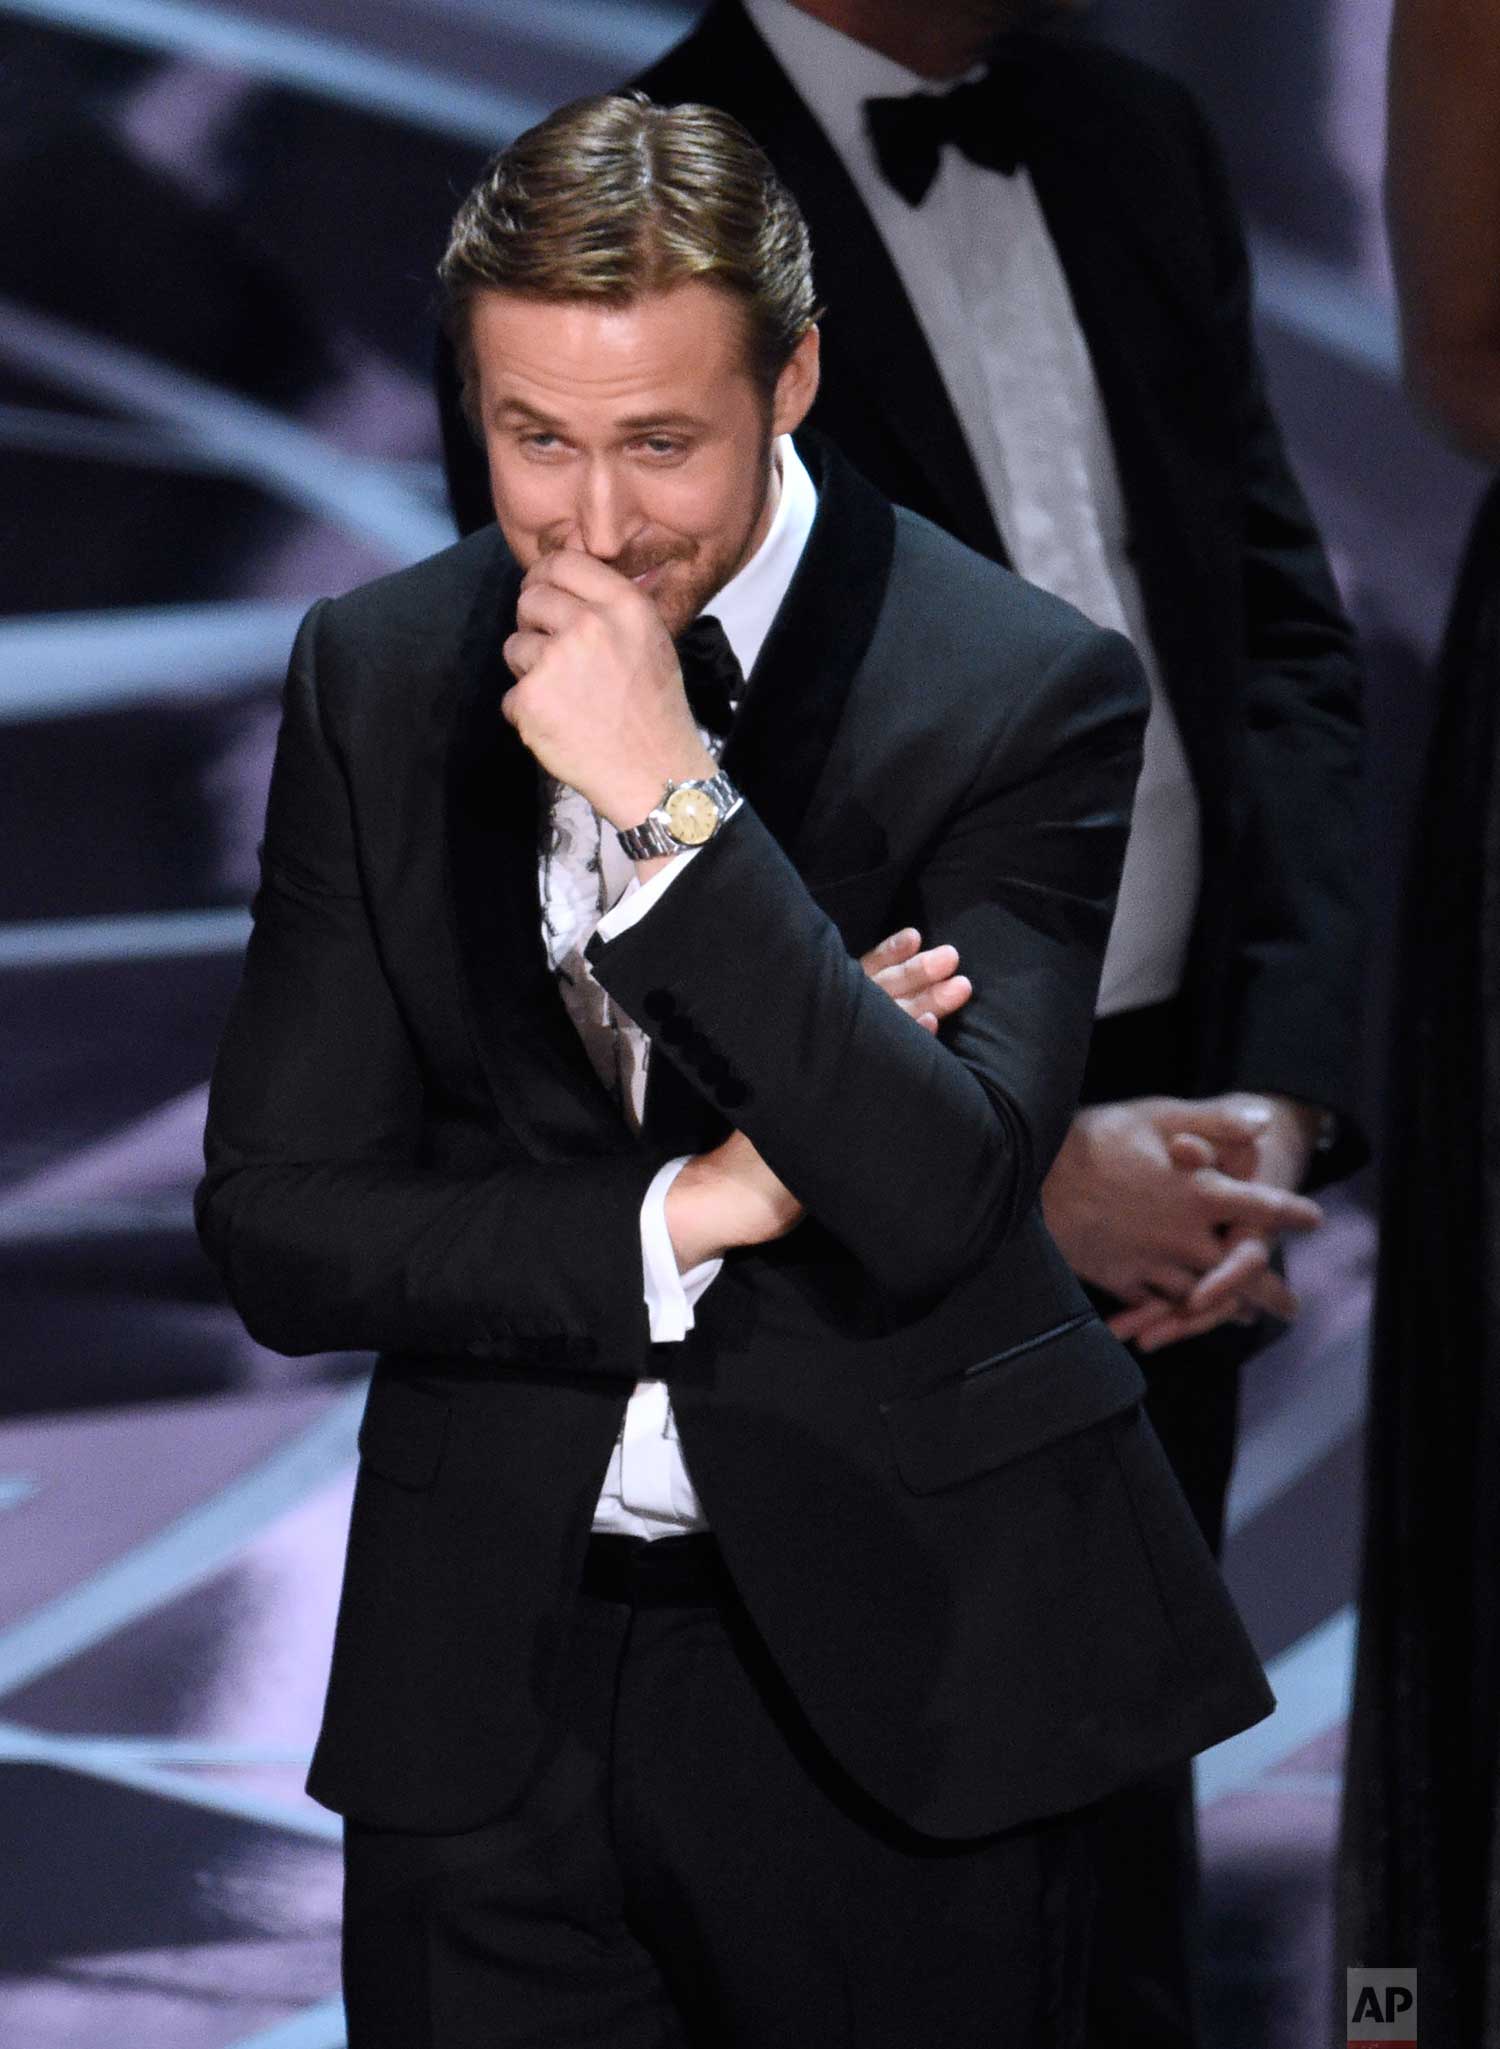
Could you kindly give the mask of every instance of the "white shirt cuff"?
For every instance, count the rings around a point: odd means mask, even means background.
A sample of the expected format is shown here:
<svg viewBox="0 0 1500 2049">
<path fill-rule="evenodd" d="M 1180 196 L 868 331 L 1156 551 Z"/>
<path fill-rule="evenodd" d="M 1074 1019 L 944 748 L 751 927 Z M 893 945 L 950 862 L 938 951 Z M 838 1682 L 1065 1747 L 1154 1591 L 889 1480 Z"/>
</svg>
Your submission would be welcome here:
<svg viewBox="0 0 1500 2049">
<path fill-rule="evenodd" d="M 664 868 L 643 885 L 634 874 L 621 898 L 599 921 L 595 929 L 599 938 L 606 943 L 628 930 L 656 904 L 673 882 L 697 856 L 698 849 L 691 849 L 673 857 Z"/>
<path fill-rule="evenodd" d="M 690 1156 L 684 1155 L 663 1164 L 649 1185 L 640 1212 L 640 1228 L 644 1291 L 651 1342 L 680 1342 L 694 1326 L 694 1306 L 722 1269 L 722 1257 L 704 1261 L 685 1272 L 679 1272 L 665 1217 L 666 1195 Z"/>
</svg>

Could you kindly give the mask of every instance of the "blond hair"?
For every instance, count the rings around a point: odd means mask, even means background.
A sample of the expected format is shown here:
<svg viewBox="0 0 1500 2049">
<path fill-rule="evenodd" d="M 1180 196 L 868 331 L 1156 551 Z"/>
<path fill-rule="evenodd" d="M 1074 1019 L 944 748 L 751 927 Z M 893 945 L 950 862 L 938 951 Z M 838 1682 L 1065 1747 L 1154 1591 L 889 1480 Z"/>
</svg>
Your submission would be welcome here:
<svg viewBox="0 0 1500 2049">
<path fill-rule="evenodd" d="M 750 373 L 767 396 L 797 345 L 818 317 L 807 228 L 796 202 L 750 135 L 726 113 L 704 105 L 657 106 L 640 92 L 584 98 L 561 108 L 493 158 L 458 210 L 439 269 L 444 323 L 455 347 L 467 415 L 477 425 L 469 312 L 476 295 L 495 290 L 553 299 L 625 304 L 695 279 L 731 292 L 743 305 Z"/>
</svg>

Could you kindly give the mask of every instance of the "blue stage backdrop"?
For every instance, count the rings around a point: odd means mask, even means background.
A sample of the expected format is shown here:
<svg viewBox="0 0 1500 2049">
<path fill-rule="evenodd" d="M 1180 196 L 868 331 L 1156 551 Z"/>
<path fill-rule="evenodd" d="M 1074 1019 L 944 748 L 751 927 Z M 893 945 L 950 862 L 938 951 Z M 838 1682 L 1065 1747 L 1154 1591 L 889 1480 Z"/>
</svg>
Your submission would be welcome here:
<svg viewBox="0 0 1500 2049">
<path fill-rule="evenodd" d="M 0 1056 L 5 1076 L 0 1151 L 0 1759 L 10 1852 L 0 1884 L 0 2037 L 9 2049 L 336 2049 L 337 1824 L 300 1793 L 326 1664 L 365 1361 L 275 1358 L 246 1339 L 223 1304 L 189 1228 L 205 1083 L 244 940 L 280 680 L 294 624 L 308 603 L 447 542 L 429 389 L 433 266 L 453 204 L 487 151 L 562 99 L 618 81 L 673 42 L 697 10 L 665 0 L 0 0 L 0 521 Z M 1368 639 L 1371 673 L 1370 906 L 1382 930 L 1428 701 L 1424 678 L 1475 479 L 1420 434 L 1401 399 L 1377 204 L 1384 0 L 1268 0 L 1224 11 L 1181 0 L 1104 0 L 1080 25 L 1188 76 L 1219 121 L 1253 226 L 1268 364 L 1291 441 Z M 1230 1567 L 1283 1698 L 1278 1716 L 1201 1767 L 1216 2040 L 1228 2049 L 1323 2038 L 1327 1876 L 1346 1691 L 1370 1226 L 1368 1188 L 1347 1193 L 1300 1269 L 1307 1315 L 1251 1377 Z M 1378 1027 L 1385 970 L 1379 948 L 1367 998 Z"/>
</svg>

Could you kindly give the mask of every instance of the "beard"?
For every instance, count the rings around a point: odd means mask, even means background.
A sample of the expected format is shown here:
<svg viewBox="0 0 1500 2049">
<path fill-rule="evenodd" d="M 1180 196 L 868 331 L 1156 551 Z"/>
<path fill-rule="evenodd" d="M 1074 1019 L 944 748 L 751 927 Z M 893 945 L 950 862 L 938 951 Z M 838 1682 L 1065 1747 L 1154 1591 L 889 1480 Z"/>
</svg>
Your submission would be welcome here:
<svg viewBox="0 0 1500 2049">
<path fill-rule="evenodd" d="M 753 509 L 739 532 L 729 539 L 697 544 L 685 543 L 678 546 L 644 545 L 638 550 L 629 550 L 613 565 L 629 577 L 660 567 L 664 572 L 656 588 L 649 593 L 670 636 L 675 641 L 745 565 L 769 532 L 770 520 L 766 515 L 773 466 L 772 439 L 767 433 L 759 466 L 761 484 Z"/>
<path fill-rule="evenodd" d="M 669 560 L 659 585 L 647 594 L 657 609 L 670 638 L 676 640 L 733 576 L 746 558 L 746 549 L 715 551 L 712 557 L 700 557 L 695 550 L 690 558 Z"/>
</svg>

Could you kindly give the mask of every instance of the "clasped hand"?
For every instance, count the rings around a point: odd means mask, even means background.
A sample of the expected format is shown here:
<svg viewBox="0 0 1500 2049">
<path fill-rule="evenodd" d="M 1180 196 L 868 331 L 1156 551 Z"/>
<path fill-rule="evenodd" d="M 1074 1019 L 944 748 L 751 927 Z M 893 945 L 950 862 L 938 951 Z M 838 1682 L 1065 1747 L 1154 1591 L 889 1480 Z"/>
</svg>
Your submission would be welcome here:
<svg viewBox="0 0 1500 2049">
<path fill-rule="evenodd" d="M 1265 1312 L 1288 1321 L 1297 1314 L 1298 1300 L 1271 1265 L 1277 1242 L 1284 1234 L 1310 1232 L 1323 1222 L 1320 1206 L 1295 1191 L 1307 1168 L 1315 1113 L 1284 1098 L 1236 1092 L 1200 1101 L 1161 1096 L 1094 1106 L 1079 1111 L 1043 1187 L 1043 1210 L 1049 1230 L 1076 1273 L 1125 1305 L 1109 1322 L 1114 1334 L 1148 1352 L 1204 1333 L 1229 1319 L 1249 1323 Z"/>
</svg>

